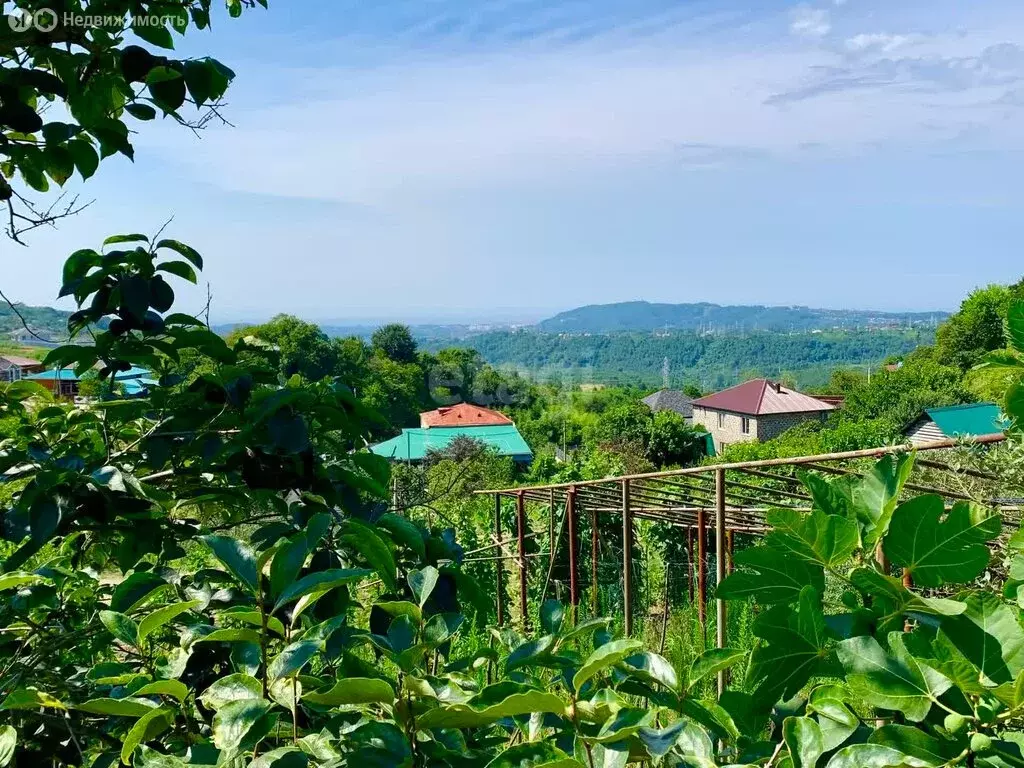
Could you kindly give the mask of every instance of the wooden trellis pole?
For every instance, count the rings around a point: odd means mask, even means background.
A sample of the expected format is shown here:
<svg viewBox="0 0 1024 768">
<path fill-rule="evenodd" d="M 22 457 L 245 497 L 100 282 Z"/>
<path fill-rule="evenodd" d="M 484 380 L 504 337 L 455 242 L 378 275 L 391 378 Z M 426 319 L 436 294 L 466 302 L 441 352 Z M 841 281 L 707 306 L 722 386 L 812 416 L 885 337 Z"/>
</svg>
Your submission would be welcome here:
<svg viewBox="0 0 1024 768">
<path fill-rule="evenodd" d="M 590 517 L 591 527 L 591 603 L 592 615 L 596 617 L 599 613 L 598 574 L 599 546 L 600 548 L 598 525 L 598 515 L 595 509 L 592 508 Z"/>
<path fill-rule="evenodd" d="M 496 574 L 496 618 L 498 626 L 502 626 L 504 622 L 503 595 L 504 590 L 503 581 L 503 576 L 504 560 L 498 560 L 495 562 Z M 503 551 L 503 544 L 501 528 L 501 494 L 497 493 L 494 496 L 495 505 L 494 514 L 494 532 L 499 548 L 499 553 Z"/>
<path fill-rule="evenodd" d="M 622 483 L 622 513 L 623 535 L 623 596 L 624 630 L 627 637 L 631 636 L 633 624 L 632 585 L 632 556 L 633 534 L 633 518 L 630 506 L 630 481 L 625 479 Z"/>
<path fill-rule="evenodd" d="M 520 605 L 521 617 L 524 630 L 528 627 L 528 580 L 527 561 L 525 547 L 525 530 L 526 526 L 525 513 L 525 499 L 522 491 L 516 497 L 516 512 L 517 538 L 519 562 Z"/>
<path fill-rule="evenodd" d="M 570 589 L 570 602 L 573 608 L 573 616 L 574 622 L 578 621 L 579 586 L 578 581 L 578 542 L 576 512 L 576 493 L 575 488 L 570 488 L 567 497 L 567 515 Z"/>
<path fill-rule="evenodd" d="M 554 523 L 555 513 L 555 489 L 549 489 L 549 549 L 550 553 L 549 566 L 549 570 L 553 565 L 555 557 L 555 527 Z"/>
<path fill-rule="evenodd" d="M 716 590 L 725 577 L 726 536 L 725 521 L 726 497 L 726 480 L 725 471 L 720 469 L 715 473 L 716 506 L 715 511 L 716 578 Z M 726 647 L 726 605 L 724 599 L 718 598 L 716 602 L 716 648 L 722 648 Z M 718 673 L 717 680 L 719 697 L 726 689 L 726 671 L 722 670 Z"/>
<path fill-rule="evenodd" d="M 688 575 L 687 582 L 689 603 L 692 608 L 694 601 L 694 579 L 695 575 L 694 568 L 694 532 L 692 527 L 687 526 L 687 571 Z"/>
<path fill-rule="evenodd" d="M 734 570 L 734 531 L 730 529 L 726 531 L 727 561 L 727 574 L 732 574 Z"/>
<path fill-rule="evenodd" d="M 706 557 L 706 518 L 705 511 L 702 507 L 697 514 L 697 555 L 696 559 L 697 575 L 697 597 L 698 619 L 706 640 L 706 604 L 707 600 Z"/>
</svg>

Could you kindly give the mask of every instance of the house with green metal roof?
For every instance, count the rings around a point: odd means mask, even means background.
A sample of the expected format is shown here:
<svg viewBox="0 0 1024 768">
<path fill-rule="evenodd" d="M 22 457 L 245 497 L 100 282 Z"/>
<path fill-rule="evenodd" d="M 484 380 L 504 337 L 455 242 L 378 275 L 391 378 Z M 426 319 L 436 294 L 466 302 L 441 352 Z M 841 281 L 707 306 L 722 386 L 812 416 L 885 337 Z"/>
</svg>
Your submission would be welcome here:
<svg viewBox="0 0 1024 768">
<path fill-rule="evenodd" d="M 443 450 L 457 437 L 467 437 L 481 442 L 502 456 L 511 456 L 516 462 L 529 463 L 533 457 L 531 449 L 513 424 L 489 426 L 406 428 L 400 435 L 371 447 L 372 452 L 385 458 L 401 461 L 418 462 L 424 460 L 428 452 Z"/>
<path fill-rule="evenodd" d="M 1003 432 L 1010 424 L 997 404 L 988 402 L 977 403 L 931 408 L 925 409 L 919 417 L 905 428 L 903 433 L 913 445 L 947 439 L 976 437 Z"/>
</svg>

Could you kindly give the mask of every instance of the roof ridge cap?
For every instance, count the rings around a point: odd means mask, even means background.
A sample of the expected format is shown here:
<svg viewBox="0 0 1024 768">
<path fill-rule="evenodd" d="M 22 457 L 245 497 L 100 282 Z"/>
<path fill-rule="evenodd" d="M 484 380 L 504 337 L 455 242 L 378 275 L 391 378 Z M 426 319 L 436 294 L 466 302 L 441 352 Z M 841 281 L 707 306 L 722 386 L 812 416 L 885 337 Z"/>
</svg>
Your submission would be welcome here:
<svg viewBox="0 0 1024 768">
<path fill-rule="evenodd" d="M 761 415 L 761 408 L 766 391 L 770 381 L 766 378 L 761 379 L 761 390 L 754 411 L 754 415 Z"/>
</svg>

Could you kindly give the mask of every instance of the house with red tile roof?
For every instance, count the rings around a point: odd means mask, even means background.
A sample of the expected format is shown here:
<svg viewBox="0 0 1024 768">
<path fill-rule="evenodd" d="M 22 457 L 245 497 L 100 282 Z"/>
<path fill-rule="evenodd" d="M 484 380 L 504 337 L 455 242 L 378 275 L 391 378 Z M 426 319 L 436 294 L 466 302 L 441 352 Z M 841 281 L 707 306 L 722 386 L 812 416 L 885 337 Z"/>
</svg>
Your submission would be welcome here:
<svg viewBox="0 0 1024 768">
<path fill-rule="evenodd" d="M 835 406 L 767 379 L 752 380 L 693 401 L 693 423 L 702 425 L 712 436 L 717 453 L 733 443 L 772 439 L 785 431 L 806 421 L 824 421 Z"/>
<path fill-rule="evenodd" d="M 505 426 L 514 424 L 512 420 L 500 412 L 467 403 L 461 403 L 420 413 L 420 428 L 443 427 Z"/>
</svg>

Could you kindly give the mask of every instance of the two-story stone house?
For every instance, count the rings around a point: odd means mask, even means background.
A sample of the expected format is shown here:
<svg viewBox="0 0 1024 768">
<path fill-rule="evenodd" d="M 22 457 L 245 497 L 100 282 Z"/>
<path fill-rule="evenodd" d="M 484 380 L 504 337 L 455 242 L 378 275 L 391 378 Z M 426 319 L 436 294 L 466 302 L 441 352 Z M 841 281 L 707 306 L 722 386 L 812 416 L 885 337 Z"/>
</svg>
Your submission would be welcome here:
<svg viewBox="0 0 1024 768">
<path fill-rule="evenodd" d="M 770 439 L 803 422 L 811 420 L 824 421 L 834 406 L 766 379 L 755 379 L 693 401 L 693 423 L 702 425 L 712 436 L 718 453 L 731 443 Z"/>
</svg>

